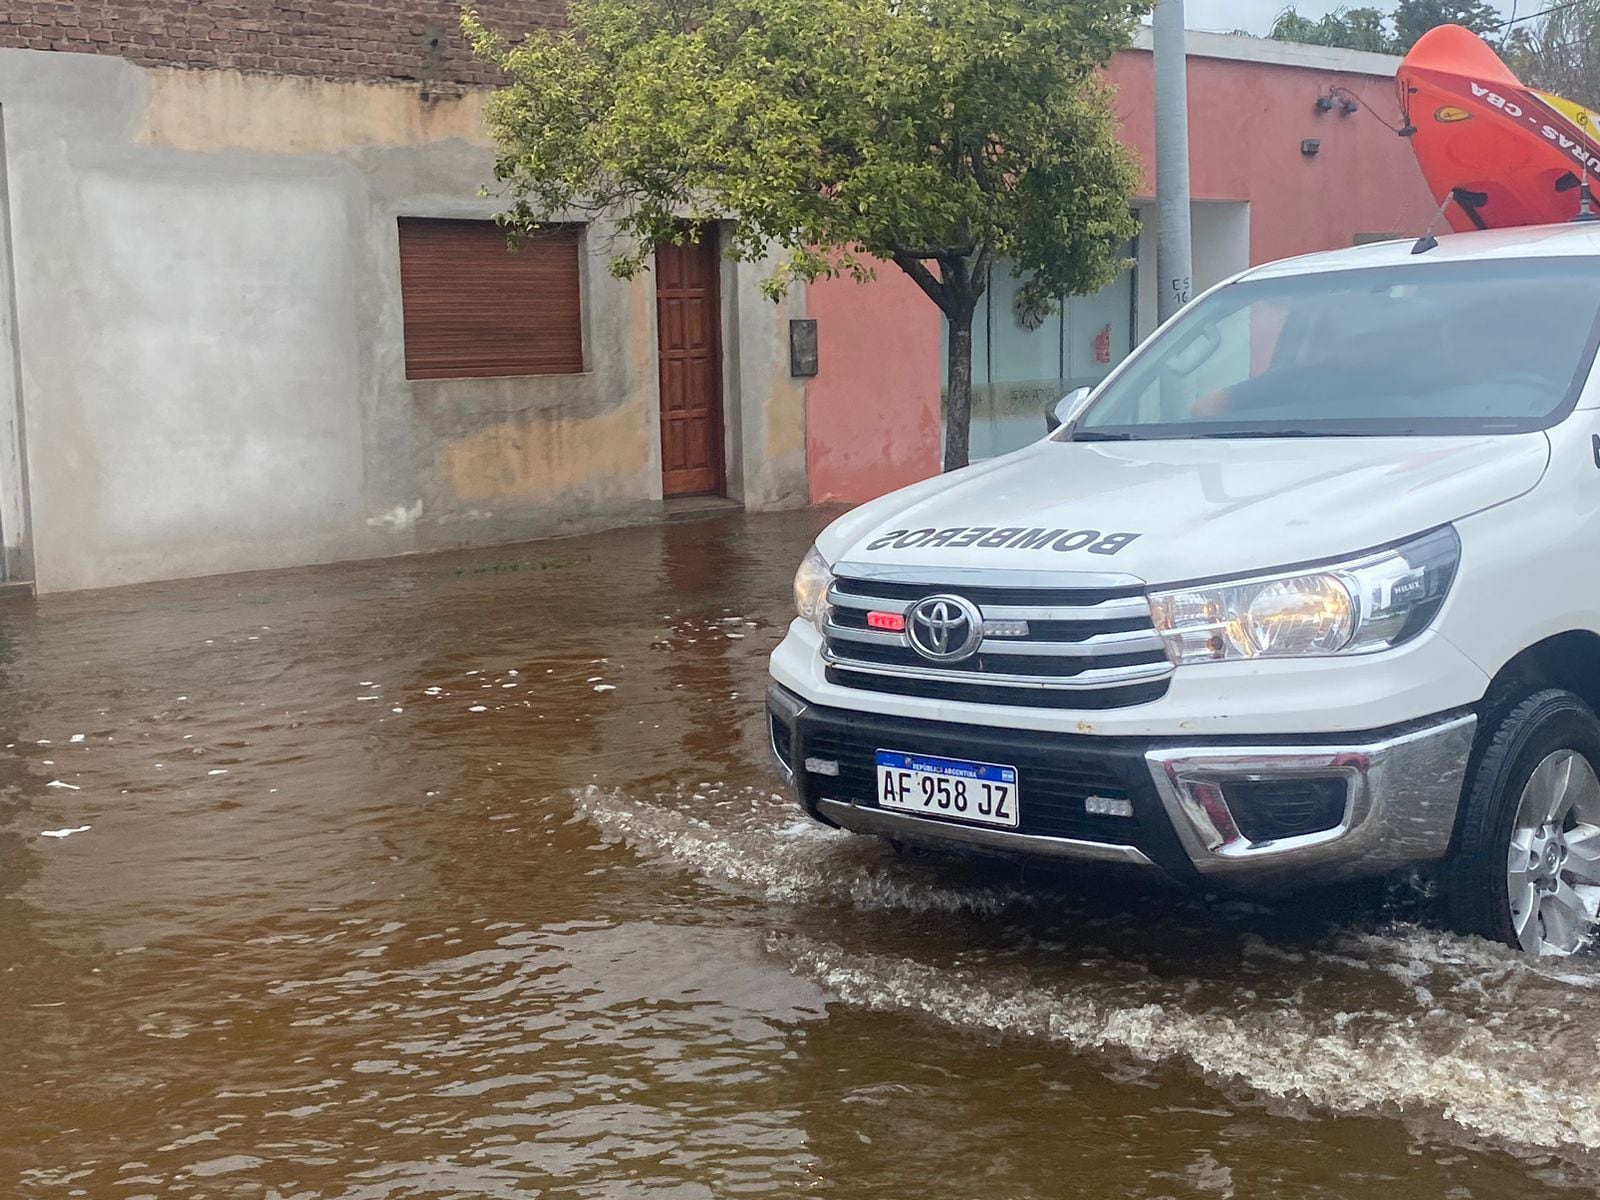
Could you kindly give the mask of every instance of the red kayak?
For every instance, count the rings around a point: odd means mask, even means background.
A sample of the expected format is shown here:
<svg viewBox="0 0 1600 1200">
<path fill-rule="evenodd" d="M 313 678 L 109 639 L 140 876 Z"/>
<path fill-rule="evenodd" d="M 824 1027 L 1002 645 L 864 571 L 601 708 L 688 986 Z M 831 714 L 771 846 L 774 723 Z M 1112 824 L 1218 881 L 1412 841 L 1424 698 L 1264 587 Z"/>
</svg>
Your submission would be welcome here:
<svg viewBox="0 0 1600 1200">
<path fill-rule="evenodd" d="M 1446 206 L 1450 222 L 1457 231 L 1566 222 L 1600 205 L 1585 205 L 1585 184 L 1600 196 L 1600 116 L 1569 101 L 1524 87 L 1481 37 L 1458 25 L 1443 25 L 1425 34 L 1403 60 L 1396 79 L 1407 133 L 1428 184 L 1440 201 L 1453 194 L 1455 202 Z"/>
</svg>

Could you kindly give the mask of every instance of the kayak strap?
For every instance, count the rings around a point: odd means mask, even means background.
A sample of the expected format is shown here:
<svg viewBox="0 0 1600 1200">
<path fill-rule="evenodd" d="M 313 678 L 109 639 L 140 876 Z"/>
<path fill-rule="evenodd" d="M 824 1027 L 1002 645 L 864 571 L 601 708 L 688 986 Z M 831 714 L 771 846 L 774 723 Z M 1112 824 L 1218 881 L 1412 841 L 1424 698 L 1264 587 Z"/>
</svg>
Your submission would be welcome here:
<svg viewBox="0 0 1600 1200">
<path fill-rule="evenodd" d="M 1458 187 L 1452 189 L 1451 196 L 1466 214 L 1479 231 L 1489 228 L 1478 210 L 1488 203 L 1489 197 L 1486 193 L 1473 191 Z"/>
</svg>

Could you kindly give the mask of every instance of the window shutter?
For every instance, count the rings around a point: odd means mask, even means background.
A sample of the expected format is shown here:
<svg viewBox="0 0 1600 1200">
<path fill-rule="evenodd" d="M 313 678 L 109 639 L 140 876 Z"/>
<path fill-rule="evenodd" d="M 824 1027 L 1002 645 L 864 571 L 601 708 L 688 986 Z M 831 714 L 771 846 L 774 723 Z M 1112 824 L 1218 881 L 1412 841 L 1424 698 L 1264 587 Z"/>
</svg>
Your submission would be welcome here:
<svg viewBox="0 0 1600 1200">
<path fill-rule="evenodd" d="M 550 226 L 510 249 L 506 232 L 492 221 L 400 218 L 399 232 L 406 368 L 408 379 L 520 376 L 582 372 L 583 364 L 579 286 L 579 227 Z"/>
</svg>

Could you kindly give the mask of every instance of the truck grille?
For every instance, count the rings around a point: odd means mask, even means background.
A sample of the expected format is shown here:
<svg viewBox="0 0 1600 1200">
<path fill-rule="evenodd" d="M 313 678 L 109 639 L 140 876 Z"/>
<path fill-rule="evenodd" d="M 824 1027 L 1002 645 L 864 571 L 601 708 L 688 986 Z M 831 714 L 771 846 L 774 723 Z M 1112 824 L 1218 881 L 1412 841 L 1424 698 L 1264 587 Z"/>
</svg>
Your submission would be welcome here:
<svg viewBox="0 0 1600 1200">
<path fill-rule="evenodd" d="M 1109 709 L 1150 702 L 1165 694 L 1173 670 L 1152 623 L 1148 601 L 1139 585 L 1079 587 L 1004 586 L 987 580 L 980 585 L 942 584 L 898 576 L 853 576 L 843 567 L 828 594 L 829 614 L 825 630 L 825 654 L 830 683 L 863 690 L 966 702 L 1067 709 Z M 911 622 L 918 602 L 934 596 L 958 597 L 975 606 L 985 629 L 973 655 L 959 662 L 933 662 L 914 647 L 910 633 L 871 627 L 869 613 Z"/>
</svg>

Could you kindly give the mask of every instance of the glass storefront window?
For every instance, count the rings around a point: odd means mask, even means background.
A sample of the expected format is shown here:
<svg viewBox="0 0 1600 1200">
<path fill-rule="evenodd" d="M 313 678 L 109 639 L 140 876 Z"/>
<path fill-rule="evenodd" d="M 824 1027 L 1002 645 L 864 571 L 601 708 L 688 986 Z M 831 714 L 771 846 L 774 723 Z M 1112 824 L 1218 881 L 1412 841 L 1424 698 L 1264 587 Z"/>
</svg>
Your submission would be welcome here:
<svg viewBox="0 0 1600 1200">
<path fill-rule="evenodd" d="M 1014 451 L 1044 436 L 1044 406 L 1074 388 L 1097 384 L 1132 350 L 1135 322 L 1135 278 L 1131 267 L 1098 294 L 1068 298 L 1051 314 L 1043 317 L 1018 305 L 1018 295 L 1027 278 L 1016 275 L 1009 263 L 999 262 L 992 268 L 990 282 L 973 321 L 973 402 L 970 455 L 974 461 Z"/>
</svg>

